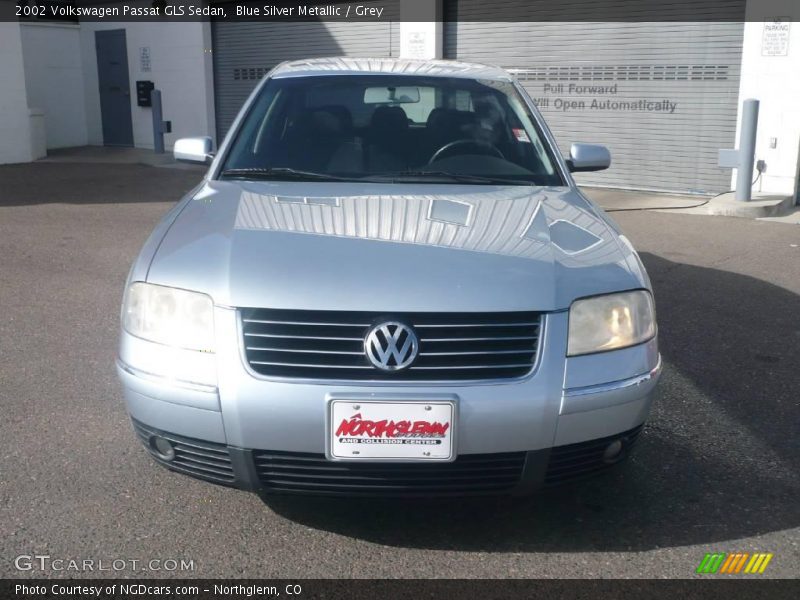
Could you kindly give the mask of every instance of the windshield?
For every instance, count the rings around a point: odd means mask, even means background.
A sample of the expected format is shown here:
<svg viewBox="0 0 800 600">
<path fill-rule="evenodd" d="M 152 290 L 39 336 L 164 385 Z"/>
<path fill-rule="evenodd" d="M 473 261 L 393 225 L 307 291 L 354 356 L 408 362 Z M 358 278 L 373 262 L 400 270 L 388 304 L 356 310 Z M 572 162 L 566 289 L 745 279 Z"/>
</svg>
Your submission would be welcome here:
<svg viewBox="0 0 800 600">
<path fill-rule="evenodd" d="M 511 83 L 457 78 L 380 75 L 330 76 L 277 78 L 268 81 L 248 113 L 223 164 L 222 177 L 362 181 L 416 181 L 535 185 L 563 185 L 550 151 L 526 105 Z"/>
</svg>

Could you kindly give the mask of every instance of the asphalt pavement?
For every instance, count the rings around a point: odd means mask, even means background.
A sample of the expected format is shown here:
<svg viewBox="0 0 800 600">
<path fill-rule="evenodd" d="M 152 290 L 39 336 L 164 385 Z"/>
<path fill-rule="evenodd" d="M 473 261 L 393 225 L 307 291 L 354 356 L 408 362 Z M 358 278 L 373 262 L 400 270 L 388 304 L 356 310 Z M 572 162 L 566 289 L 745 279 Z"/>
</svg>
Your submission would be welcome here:
<svg viewBox="0 0 800 600">
<path fill-rule="evenodd" d="M 199 178 L 198 172 L 127 164 L 42 163 L 0 167 L 0 577 L 75 576 L 79 573 L 51 568 L 17 571 L 18 556 L 49 555 L 52 559 L 141 562 L 116 573 L 123 576 L 273 577 L 691 577 L 706 552 L 770 552 L 775 555 L 763 577 L 797 577 L 800 564 L 800 367 L 800 225 L 645 211 L 618 212 L 612 215 L 640 251 L 654 283 L 665 369 L 660 397 L 630 463 L 611 474 L 523 500 L 409 501 L 296 499 L 263 501 L 255 495 L 200 482 L 158 467 L 140 446 L 127 419 L 114 368 L 120 299 L 128 266 L 156 222 Z M 152 559 L 192 561 L 190 571 L 139 570 Z M 109 576 L 110 572 L 91 571 L 80 575 Z"/>
</svg>

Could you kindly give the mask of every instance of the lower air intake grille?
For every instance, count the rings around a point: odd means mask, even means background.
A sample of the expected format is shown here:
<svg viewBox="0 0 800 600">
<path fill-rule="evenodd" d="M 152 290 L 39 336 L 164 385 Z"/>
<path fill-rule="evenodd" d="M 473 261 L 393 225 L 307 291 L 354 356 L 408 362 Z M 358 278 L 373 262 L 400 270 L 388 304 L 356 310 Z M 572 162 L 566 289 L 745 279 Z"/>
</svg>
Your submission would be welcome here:
<svg viewBox="0 0 800 600">
<path fill-rule="evenodd" d="M 597 473 L 607 469 L 624 459 L 634 444 L 642 429 L 642 425 L 622 434 L 579 443 L 556 447 L 551 450 L 545 481 L 545 485 L 555 485 Z M 619 455 L 613 460 L 604 460 L 604 452 L 611 442 L 622 439 L 622 449 Z"/>
<path fill-rule="evenodd" d="M 246 359 L 253 370 L 261 375 L 278 377 L 338 380 L 438 381 L 491 380 L 520 377 L 531 371 L 536 361 L 540 330 L 541 314 L 535 312 L 466 313 L 419 313 L 391 314 L 339 311 L 303 311 L 243 308 L 241 314 Z M 390 320 L 400 322 L 412 329 L 419 340 L 418 356 L 409 367 L 400 370 L 386 371 L 374 367 L 367 358 L 364 348 L 365 338 L 371 327 Z"/>
<path fill-rule="evenodd" d="M 359 495 L 432 495 L 498 493 L 512 489 L 519 482 L 526 457 L 526 452 L 468 455 L 461 455 L 453 463 L 357 463 L 328 461 L 322 454 L 259 451 L 253 453 L 259 478 L 266 491 Z"/>
<path fill-rule="evenodd" d="M 205 480 L 221 484 L 233 484 L 235 478 L 231 461 L 228 451 L 225 445 L 188 438 L 154 429 L 136 420 L 132 420 L 134 429 L 153 457 L 161 464 L 171 469 Z M 170 461 L 165 459 L 157 454 L 151 445 L 151 439 L 155 435 L 171 441 L 176 457 Z"/>
</svg>

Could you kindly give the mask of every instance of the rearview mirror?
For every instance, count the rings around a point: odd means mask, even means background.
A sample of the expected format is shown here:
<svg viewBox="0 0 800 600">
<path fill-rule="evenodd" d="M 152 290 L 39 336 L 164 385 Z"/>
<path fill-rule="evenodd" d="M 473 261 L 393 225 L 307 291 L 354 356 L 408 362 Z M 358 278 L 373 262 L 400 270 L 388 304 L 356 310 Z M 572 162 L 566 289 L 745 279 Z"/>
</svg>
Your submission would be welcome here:
<svg viewBox="0 0 800 600">
<path fill-rule="evenodd" d="M 213 157 L 213 140 L 209 137 L 191 137 L 178 139 L 174 144 L 173 149 L 173 155 L 176 160 L 197 163 L 202 163 L 207 164 Z"/>
<path fill-rule="evenodd" d="M 567 162 L 570 172 L 591 171 L 597 171 L 609 168 L 611 164 L 611 156 L 609 150 L 605 146 L 592 144 L 576 143 L 572 143 L 570 150 L 570 157 Z"/>
<path fill-rule="evenodd" d="M 364 100 L 364 104 L 387 104 L 410 103 L 418 103 L 420 99 L 419 87 L 407 86 L 389 86 L 387 87 L 370 87 L 365 89 Z"/>
</svg>

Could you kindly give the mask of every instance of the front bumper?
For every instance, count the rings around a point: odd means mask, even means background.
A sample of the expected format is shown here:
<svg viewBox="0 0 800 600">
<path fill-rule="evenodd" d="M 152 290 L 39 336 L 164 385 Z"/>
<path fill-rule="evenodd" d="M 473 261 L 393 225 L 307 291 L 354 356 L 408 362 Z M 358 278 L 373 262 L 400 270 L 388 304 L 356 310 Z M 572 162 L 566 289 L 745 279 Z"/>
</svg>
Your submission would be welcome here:
<svg viewBox="0 0 800 600">
<path fill-rule="evenodd" d="M 614 439 L 622 442 L 621 458 L 627 454 L 649 413 L 661 367 L 656 340 L 623 350 L 566 359 L 567 313 L 547 314 L 537 365 L 529 377 L 512 381 L 501 380 L 479 384 L 396 384 L 280 381 L 257 377 L 244 364 L 235 310 L 216 308 L 215 315 L 217 346 L 216 355 L 178 351 L 122 333 L 117 367 L 128 408 L 138 434 L 161 464 L 197 477 L 253 491 L 352 494 L 423 494 L 522 493 L 603 470 L 618 461 L 603 459 L 603 451 Z M 456 462 L 435 464 L 335 463 L 325 460 L 327 409 L 332 398 L 414 400 L 442 397 L 455 398 L 458 410 Z M 172 440 L 178 457 L 171 461 L 160 458 L 150 444 L 154 435 Z"/>
<path fill-rule="evenodd" d="M 641 425 L 629 431 L 602 439 L 535 451 L 461 456 L 453 463 L 332 463 L 320 454 L 245 449 L 188 438 L 150 427 L 134 419 L 133 426 L 138 436 L 155 460 L 167 468 L 203 480 L 261 494 L 297 494 L 347 496 L 453 496 L 498 494 L 525 495 L 541 489 L 565 483 L 603 472 L 622 462 L 630 453 L 642 429 Z M 153 443 L 157 437 L 168 440 L 174 450 L 174 456 L 164 457 Z M 621 444 L 621 451 L 611 459 L 604 458 L 604 451 L 615 441 Z"/>
</svg>

